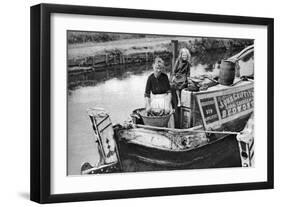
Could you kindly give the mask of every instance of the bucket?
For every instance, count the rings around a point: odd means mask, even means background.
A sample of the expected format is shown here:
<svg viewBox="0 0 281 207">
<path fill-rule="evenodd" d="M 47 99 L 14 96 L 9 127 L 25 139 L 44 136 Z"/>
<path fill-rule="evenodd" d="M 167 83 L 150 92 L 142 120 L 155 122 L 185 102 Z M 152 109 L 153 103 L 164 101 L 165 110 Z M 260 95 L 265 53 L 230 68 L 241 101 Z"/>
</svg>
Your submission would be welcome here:
<svg viewBox="0 0 281 207">
<path fill-rule="evenodd" d="M 235 75 L 235 62 L 230 61 L 226 60 L 224 60 L 221 62 L 220 69 L 221 67 L 219 74 L 219 83 L 222 85 L 232 85 L 234 81 Z"/>
<path fill-rule="evenodd" d="M 159 127 L 167 127 L 171 116 L 174 113 L 172 112 L 166 115 L 160 116 L 147 116 L 144 108 L 140 108 L 142 109 L 137 109 L 138 114 L 140 115 L 143 121 L 144 125 L 147 125 Z"/>
<path fill-rule="evenodd" d="M 144 109 L 142 108 L 138 109 L 133 110 L 133 111 L 130 116 L 131 116 L 132 120 L 134 124 L 144 124 L 142 117 L 140 114 L 140 111 Z"/>
</svg>

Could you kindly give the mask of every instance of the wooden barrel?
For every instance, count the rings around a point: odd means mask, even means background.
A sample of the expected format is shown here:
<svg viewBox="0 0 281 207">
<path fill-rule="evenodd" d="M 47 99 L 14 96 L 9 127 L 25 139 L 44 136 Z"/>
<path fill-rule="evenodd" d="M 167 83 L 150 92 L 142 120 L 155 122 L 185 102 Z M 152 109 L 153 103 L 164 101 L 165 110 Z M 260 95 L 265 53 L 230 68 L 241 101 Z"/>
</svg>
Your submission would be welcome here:
<svg viewBox="0 0 281 207">
<path fill-rule="evenodd" d="M 233 83 L 235 76 L 235 62 L 230 61 L 226 60 L 223 60 L 221 63 L 220 68 L 219 79 L 219 83 L 222 85 L 229 85 L 233 84 Z"/>
</svg>

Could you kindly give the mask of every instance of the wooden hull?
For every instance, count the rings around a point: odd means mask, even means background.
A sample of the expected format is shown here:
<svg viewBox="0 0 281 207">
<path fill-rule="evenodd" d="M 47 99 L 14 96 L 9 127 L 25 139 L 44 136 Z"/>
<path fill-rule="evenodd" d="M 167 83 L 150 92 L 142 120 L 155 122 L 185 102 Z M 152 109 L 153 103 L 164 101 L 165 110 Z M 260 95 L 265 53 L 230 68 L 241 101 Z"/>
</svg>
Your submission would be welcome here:
<svg viewBox="0 0 281 207">
<path fill-rule="evenodd" d="M 238 144 L 234 135 L 229 136 L 225 136 L 218 140 L 209 143 L 200 147 L 191 150 L 177 151 L 173 151 L 161 150 L 156 148 L 152 148 L 145 146 L 121 141 L 119 144 L 119 149 L 122 166 L 124 172 L 146 171 L 167 170 L 192 169 L 216 168 L 231 167 L 241 167 L 241 160 L 240 160 Z"/>
<path fill-rule="evenodd" d="M 142 144 L 133 140 L 125 139 L 117 136 L 117 140 L 123 172 L 144 171 L 167 170 L 190 169 L 219 168 L 232 167 L 241 167 L 241 161 L 238 142 L 235 135 L 212 134 L 214 135 L 208 138 L 211 140 L 207 143 L 191 149 L 171 150 Z M 245 126 L 250 115 L 248 114 L 226 124 L 224 128 L 234 128 L 238 131 L 241 131 Z M 145 134 L 139 138 L 140 134 L 136 133 L 135 137 L 140 140 L 146 138 L 149 140 Z M 157 135 L 153 135 L 150 137 L 154 137 Z M 161 137 L 165 139 L 165 136 Z"/>
</svg>

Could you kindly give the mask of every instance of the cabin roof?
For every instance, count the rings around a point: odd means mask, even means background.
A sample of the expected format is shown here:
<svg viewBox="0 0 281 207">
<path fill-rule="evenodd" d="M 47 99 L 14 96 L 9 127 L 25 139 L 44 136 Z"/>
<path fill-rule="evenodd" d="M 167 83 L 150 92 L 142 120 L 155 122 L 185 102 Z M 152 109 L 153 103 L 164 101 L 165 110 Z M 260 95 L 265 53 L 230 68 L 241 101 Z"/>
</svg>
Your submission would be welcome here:
<svg viewBox="0 0 281 207">
<path fill-rule="evenodd" d="M 234 89 L 241 86 L 246 85 L 253 84 L 254 82 L 253 80 L 243 81 L 242 82 L 240 78 L 235 78 L 233 85 L 234 83 L 233 87 L 232 85 L 228 86 L 219 84 L 208 88 L 207 90 L 199 91 L 200 92 L 195 92 L 196 94 L 201 93 L 212 92 L 217 91 L 224 90 L 232 88 Z"/>
</svg>

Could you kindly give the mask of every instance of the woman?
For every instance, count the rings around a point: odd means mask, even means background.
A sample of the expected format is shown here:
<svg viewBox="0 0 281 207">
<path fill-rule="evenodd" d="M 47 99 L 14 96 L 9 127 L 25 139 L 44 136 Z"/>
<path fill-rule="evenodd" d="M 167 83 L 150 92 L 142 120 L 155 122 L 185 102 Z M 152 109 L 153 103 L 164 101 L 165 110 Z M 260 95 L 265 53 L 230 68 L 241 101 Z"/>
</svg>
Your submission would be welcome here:
<svg viewBox="0 0 281 207">
<path fill-rule="evenodd" d="M 153 73 L 148 77 L 146 85 L 145 92 L 144 97 L 145 95 L 146 112 L 152 112 L 150 111 L 158 112 L 162 110 L 164 110 L 165 114 L 170 113 L 172 109 L 171 100 L 171 90 L 169 80 L 167 75 L 163 72 L 164 68 L 164 62 L 161 58 L 157 57 L 154 61 L 153 65 Z"/>
<path fill-rule="evenodd" d="M 176 61 L 173 69 L 172 80 L 172 84 L 175 89 L 176 89 L 176 93 L 178 102 L 178 106 L 181 106 L 180 92 L 183 88 L 187 87 L 188 79 L 188 78 L 190 75 L 190 60 L 191 56 L 189 50 L 186 48 L 181 48 L 179 56 Z"/>
</svg>

